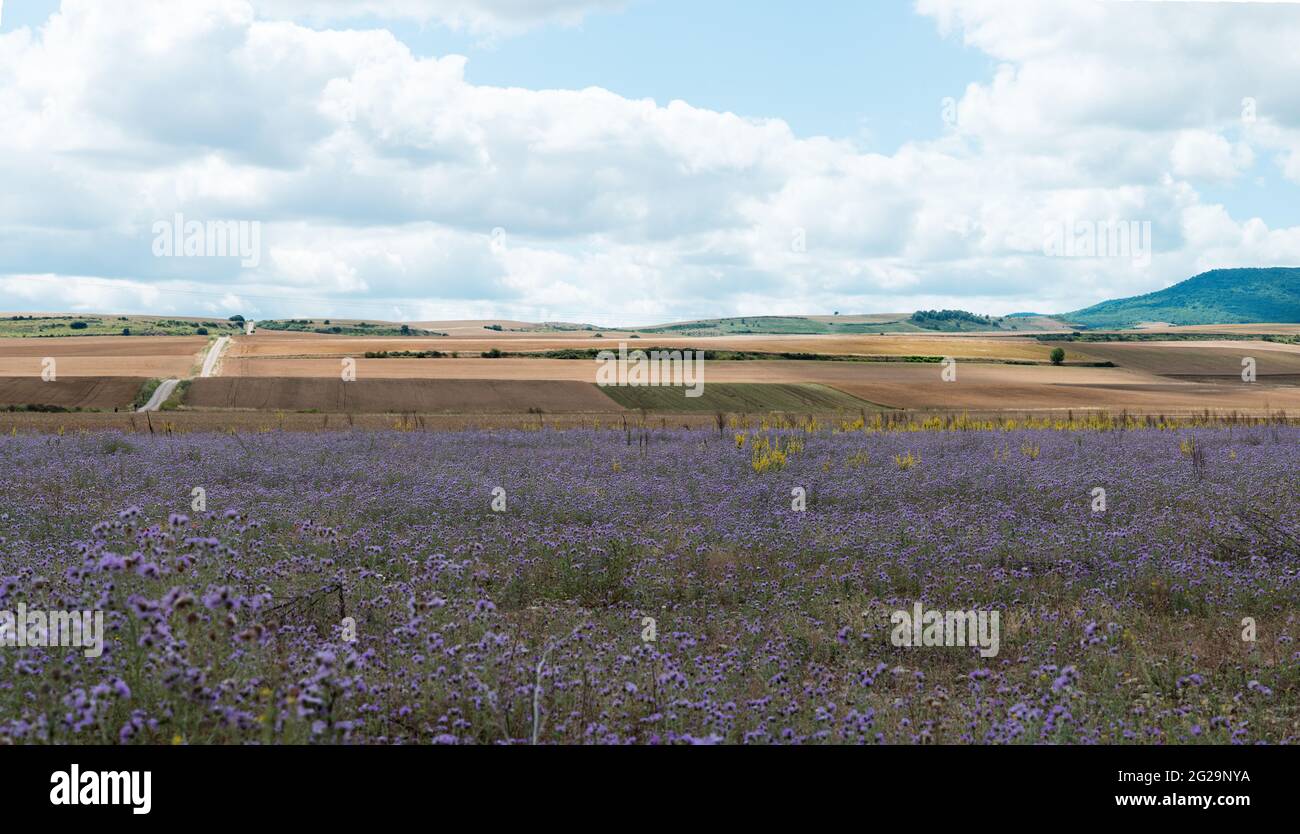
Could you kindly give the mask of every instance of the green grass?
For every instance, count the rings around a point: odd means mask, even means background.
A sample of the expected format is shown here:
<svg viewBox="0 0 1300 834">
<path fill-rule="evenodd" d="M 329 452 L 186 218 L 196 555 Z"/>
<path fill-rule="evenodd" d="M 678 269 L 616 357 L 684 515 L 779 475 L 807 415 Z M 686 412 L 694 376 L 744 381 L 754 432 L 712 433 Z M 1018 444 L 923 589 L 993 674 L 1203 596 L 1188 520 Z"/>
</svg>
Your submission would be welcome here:
<svg viewBox="0 0 1300 834">
<path fill-rule="evenodd" d="M 795 412 L 858 411 L 865 409 L 880 410 L 881 406 L 857 398 L 830 387 L 817 384 L 705 383 L 701 397 L 690 398 L 685 396 L 685 389 L 680 387 L 601 387 L 600 390 L 622 407 L 634 410 L 677 412 L 734 412 L 747 413 L 791 411 Z"/>
<path fill-rule="evenodd" d="M 132 408 L 135 410 L 142 408 L 150 399 L 163 380 L 160 378 L 154 378 L 146 381 L 142 386 L 132 403 Z"/>
<path fill-rule="evenodd" d="M 180 381 L 166 401 L 161 404 L 160 410 L 165 411 L 173 411 L 179 408 L 183 403 L 185 397 L 192 382 L 189 378 Z"/>
</svg>

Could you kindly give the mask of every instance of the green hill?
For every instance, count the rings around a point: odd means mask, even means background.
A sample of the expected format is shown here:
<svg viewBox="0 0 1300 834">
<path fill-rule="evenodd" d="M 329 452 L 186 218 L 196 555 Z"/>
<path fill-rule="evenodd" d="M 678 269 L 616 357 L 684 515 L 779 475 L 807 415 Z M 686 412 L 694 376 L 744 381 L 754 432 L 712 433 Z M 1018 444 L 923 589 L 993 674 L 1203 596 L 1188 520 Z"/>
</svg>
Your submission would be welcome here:
<svg viewBox="0 0 1300 834">
<path fill-rule="evenodd" d="M 1104 302 L 1060 317 L 1072 324 L 1095 328 L 1127 328 L 1143 322 L 1163 322 L 1179 325 L 1250 323 L 1300 323 L 1300 268 L 1271 268 L 1223 269 L 1203 273 L 1164 290 L 1141 296 Z"/>
</svg>

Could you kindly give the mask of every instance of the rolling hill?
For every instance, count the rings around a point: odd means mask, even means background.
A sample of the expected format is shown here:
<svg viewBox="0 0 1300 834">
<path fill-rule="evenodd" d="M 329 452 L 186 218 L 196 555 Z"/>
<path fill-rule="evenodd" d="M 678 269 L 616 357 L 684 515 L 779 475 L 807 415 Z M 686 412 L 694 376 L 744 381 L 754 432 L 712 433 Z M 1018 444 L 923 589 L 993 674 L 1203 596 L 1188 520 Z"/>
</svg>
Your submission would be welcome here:
<svg viewBox="0 0 1300 834">
<path fill-rule="evenodd" d="M 983 316 L 963 311 L 942 310 L 938 311 L 921 311 L 911 314 L 889 314 L 817 316 L 755 316 L 711 319 L 637 327 L 637 333 L 685 336 L 776 335 L 858 335 L 892 333 L 1004 332 L 1031 332 L 1065 329 L 1064 321 L 1045 316 L 1025 315 L 1014 317 Z"/>
<path fill-rule="evenodd" d="M 1128 328 L 1144 322 L 1162 322 L 1177 325 L 1252 323 L 1300 323 L 1300 268 L 1275 267 L 1213 270 L 1188 279 L 1167 289 L 1141 296 L 1104 302 L 1060 317 L 1072 324 L 1092 328 Z"/>
</svg>

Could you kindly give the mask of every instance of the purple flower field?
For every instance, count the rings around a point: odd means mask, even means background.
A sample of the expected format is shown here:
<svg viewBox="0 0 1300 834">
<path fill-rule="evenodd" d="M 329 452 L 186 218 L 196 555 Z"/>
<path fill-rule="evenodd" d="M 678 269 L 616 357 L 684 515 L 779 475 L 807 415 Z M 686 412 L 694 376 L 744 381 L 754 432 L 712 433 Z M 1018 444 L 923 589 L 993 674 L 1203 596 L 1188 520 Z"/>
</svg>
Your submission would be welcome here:
<svg viewBox="0 0 1300 834">
<path fill-rule="evenodd" d="M 1188 430 L 1052 431 L 619 430 L 18 436 L 0 437 L 0 609 L 103 610 L 107 635 L 102 657 L 86 657 L 80 648 L 0 647 L 0 743 L 61 743 L 1296 743 L 1300 730 L 1300 428 L 1266 425 Z M 977 647 L 900 647 L 891 642 L 891 613 L 914 605 L 1001 612 L 1001 652 L 982 658 Z M 806 493 L 806 511 L 793 510 L 793 490 Z M 1243 639 L 1245 618 L 1254 620 L 1255 640 Z M 207 507 L 192 509 L 198 487 Z"/>
</svg>

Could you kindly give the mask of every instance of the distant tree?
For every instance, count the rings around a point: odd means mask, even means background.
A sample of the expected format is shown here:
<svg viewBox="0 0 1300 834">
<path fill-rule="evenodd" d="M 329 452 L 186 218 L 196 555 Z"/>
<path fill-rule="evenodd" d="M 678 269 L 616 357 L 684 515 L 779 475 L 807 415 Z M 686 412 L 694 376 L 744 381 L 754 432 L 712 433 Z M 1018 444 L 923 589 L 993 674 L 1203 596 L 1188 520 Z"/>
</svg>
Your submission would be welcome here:
<svg viewBox="0 0 1300 834">
<path fill-rule="evenodd" d="M 235 322 L 239 322 L 241 323 L 245 321 L 244 316 L 236 314 L 229 317 L 228 321 Z"/>
<path fill-rule="evenodd" d="M 200 327 L 196 329 L 196 335 L 207 336 L 209 333 L 208 329 L 204 327 Z"/>
<path fill-rule="evenodd" d="M 1053 365 L 1062 365 L 1065 359 L 1066 353 L 1064 349 L 1060 347 L 1055 347 L 1050 354 L 1050 359 Z"/>
<path fill-rule="evenodd" d="M 86 329 L 89 325 L 83 321 L 75 321 L 70 324 L 71 329 L 77 329 L 75 330 Z"/>
<path fill-rule="evenodd" d="M 121 335 L 126 336 L 131 336 L 131 331 L 129 327 L 124 327 L 122 330 Z"/>
<path fill-rule="evenodd" d="M 409 336 L 411 334 L 411 330 L 409 326 L 403 323 L 400 328 L 401 335 L 405 336 Z"/>
</svg>

